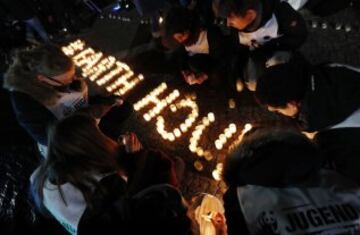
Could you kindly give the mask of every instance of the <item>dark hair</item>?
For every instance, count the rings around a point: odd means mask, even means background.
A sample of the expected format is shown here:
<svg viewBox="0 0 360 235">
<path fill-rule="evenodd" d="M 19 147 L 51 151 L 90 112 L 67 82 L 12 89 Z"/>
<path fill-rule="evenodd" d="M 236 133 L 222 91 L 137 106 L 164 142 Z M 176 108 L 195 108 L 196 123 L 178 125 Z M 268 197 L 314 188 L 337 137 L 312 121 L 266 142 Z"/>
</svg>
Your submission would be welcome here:
<svg viewBox="0 0 360 235">
<path fill-rule="evenodd" d="M 191 36 L 192 35 L 197 35 L 200 30 L 201 26 L 200 21 L 200 16 L 194 11 L 186 8 L 178 7 L 173 7 L 168 10 L 165 15 L 164 20 L 162 24 L 162 28 L 163 34 L 166 39 L 172 38 L 172 36 L 176 33 L 180 33 L 189 32 Z"/>
<path fill-rule="evenodd" d="M 323 163 L 323 158 L 317 146 L 313 144 L 310 140 L 300 133 L 283 129 L 265 128 L 261 128 L 249 133 L 244 137 L 243 141 L 235 151 L 226 158 L 223 175 L 225 180 L 228 185 L 244 185 L 248 184 L 277 187 L 288 186 L 292 184 L 300 183 L 306 180 L 319 170 Z"/>
<path fill-rule="evenodd" d="M 35 177 L 34 184 L 35 197 L 40 203 L 43 198 L 43 189 L 47 180 L 53 184 L 58 186 L 58 189 L 63 199 L 64 199 L 60 186 L 65 183 L 70 183 L 80 190 L 91 208 L 90 200 L 92 191 L 98 184 L 94 177 L 104 174 L 110 173 L 114 173 L 118 170 L 115 158 L 118 150 L 118 144 L 103 134 L 97 127 L 96 120 L 84 114 L 75 114 L 64 119 L 49 128 L 48 149 L 47 157 L 40 167 Z"/>
<path fill-rule="evenodd" d="M 255 97 L 260 104 L 283 108 L 291 101 L 301 102 L 305 95 L 310 80 L 309 67 L 307 63 L 304 59 L 299 59 L 294 57 L 287 63 L 276 65 L 266 69 L 263 74 L 263 75 L 258 78 L 255 94 Z"/>
<path fill-rule="evenodd" d="M 49 85 L 45 84 L 37 79 L 37 75 L 44 75 L 50 77 L 56 76 L 64 73 L 70 70 L 74 65 L 72 59 L 64 54 L 62 50 L 58 46 L 46 44 L 47 45 L 40 45 L 32 48 L 28 48 L 17 50 L 14 55 L 13 62 L 9 67 L 4 76 L 4 88 L 11 90 L 18 90 L 26 93 L 41 103 L 52 105 L 58 96 L 56 89 Z"/>
<path fill-rule="evenodd" d="M 169 184 L 176 187 L 179 186 L 177 181 L 174 163 L 171 158 L 160 151 L 152 150 L 145 150 L 135 154 L 121 154 L 118 159 L 118 165 L 121 165 L 125 171 L 125 172 L 128 177 L 128 194 L 132 195 L 150 186 L 158 184 Z"/>
<path fill-rule="evenodd" d="M 151 234 L 164 235 L 172 234 L 173 235 L 189 235 L 193 234 L 192 226 L 192 222 L 188 214 L 188 210 L 187 205 L 179 190 L 170 185 L 162 184 L 154 185 L 145 189 L 123 202 L 123 206 L 125 210 L 125 228 L 126 232 L 124 234 L 138 235 L 147 233 Z"/>
<path fill-rule="evenodd" d="M 247 11 L 251 9 L 256 11 L 257 12 L 259 11 L 261 4 L 261 0 L 220 0 L 216 2 L 217 11 L 218 11 L 220 16 L 224 17 L 228 17 L 230 14 L 234 14 L 239 16 L 243 16 L 245 15 Z"/>
</svg>

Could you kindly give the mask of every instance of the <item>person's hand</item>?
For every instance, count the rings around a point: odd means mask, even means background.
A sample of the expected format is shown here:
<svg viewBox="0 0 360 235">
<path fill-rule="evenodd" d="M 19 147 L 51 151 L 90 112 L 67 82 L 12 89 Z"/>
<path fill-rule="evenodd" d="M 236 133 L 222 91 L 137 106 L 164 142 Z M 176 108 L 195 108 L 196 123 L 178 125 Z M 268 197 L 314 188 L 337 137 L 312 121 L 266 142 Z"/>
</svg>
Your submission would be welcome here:
<svg viewBox="0 0 360 235">
<path fill-rule="evenodd" d="M 195 84 L 199 84 L 199 85 L 201 84 L 208 79 L 208 75 L 205 73 L 201 73 L 196 76 Z"/>
<path fill-rule="evenodd" d="M 126 153 L 134 153 L 140 151 L 143 147 L 141 143 L 137 137 L 135 133 L 129 133 L 119 136 L 118 143 L 122 145 L 124 145 Z"/>
<path fill-rule="evenodd" d="M 225 218 L 223 214 L 219 212 L 218 212 L 214 215 L 212 215 L 211 220 L 211 221 L 214 226 L 216 231 L 216 235 L 225 235 L 227 234 L 227 230 L 226 225 Z"/>
<path fill-rule="evenodd" d="M 188 85 L 193 85 L 197 84 L 199 85 L 203 83 L 204 81 L 208 79 L 208 75 L 205 73 L 201 73 L 196 75 L 192 72 L 188 71 L 181 71 L 181 72 L 186 83 L 190 84 Z"/>
<path fill-rule="evenodd" d="M 188 85 L 193 85 L 196 79 L 194 73 L 190 72 L 191 71 L 187 71 L 183 70 L 185 71 L 181 71 L 181 73 L 186 83 L 190 84 Z"/>
</svg>

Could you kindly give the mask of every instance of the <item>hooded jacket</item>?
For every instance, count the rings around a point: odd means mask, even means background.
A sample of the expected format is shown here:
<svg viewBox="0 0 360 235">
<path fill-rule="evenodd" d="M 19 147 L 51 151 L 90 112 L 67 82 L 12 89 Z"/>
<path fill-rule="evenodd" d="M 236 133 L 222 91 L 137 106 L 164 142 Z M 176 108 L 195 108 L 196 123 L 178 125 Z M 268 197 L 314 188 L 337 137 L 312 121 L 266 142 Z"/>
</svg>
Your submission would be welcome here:
<svg viewBox="0 0 360 235">
<path fill-rule="evenodd" d="M 301 108 L 298 119 L 303 129 L 310 132 L 317 131 L 328 128 L 343 121 L 360 108 L 360 72 L 348 67 L 342 65 L 328 64 L 314 67 L 311 73 L 307 90 L 304 98 L 301 102 Z"/>
<path fill-rule="evenodd" d="M 360 217 L 360 213 L 357 212 L 360 207 L 360 202 L 359 198 L 360 192 L 358 185 L 334 172 L 321 169 L 324 159 L 320 154 L 305 146 L 299 146 L 290 136 L 285 138 L 288 144 L 284 146 L 282 142 L 258 149 L 255 144 L 244 151 L 246 157 L 241 154 L 233 155 L 228 158 L 224 174 L 228 184 L 229 188 L 224 197 L 225 214 L 229 235 L 242 234 L 308 234 L 318 232 L 332 232 L 335 228 L 342 232 L 357 231 Z M 273 149 L 276 149 L 276 155 L 274 155 Z"/>
</svg>

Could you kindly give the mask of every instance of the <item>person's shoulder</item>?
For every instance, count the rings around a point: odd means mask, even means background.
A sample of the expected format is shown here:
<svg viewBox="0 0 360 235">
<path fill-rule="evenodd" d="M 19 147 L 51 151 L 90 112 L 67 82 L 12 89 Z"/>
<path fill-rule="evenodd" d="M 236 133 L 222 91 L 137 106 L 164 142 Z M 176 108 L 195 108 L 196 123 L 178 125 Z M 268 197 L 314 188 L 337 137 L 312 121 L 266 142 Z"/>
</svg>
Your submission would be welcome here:
<svg viewBox="0 0 360 235">
<path fill-rule="evenodd" d="M 45 110 L 45 107 L 28 94 L 21 92 L 15 91 L 11 91 L 10 94 L 10 98 L 15 110 L 15 111 L 26 110 L 34 110 L 32 111 L 39 110 Z"/>
<path fill-rule="evenodd" d="M 274 5 L 274 13 L 276 17 L 282 21 L 285 19 L 292 19 L 301 16 L 301 14 L 294 9 L 288 2 L 284 1 L 276 1 Z"/>
</svg>

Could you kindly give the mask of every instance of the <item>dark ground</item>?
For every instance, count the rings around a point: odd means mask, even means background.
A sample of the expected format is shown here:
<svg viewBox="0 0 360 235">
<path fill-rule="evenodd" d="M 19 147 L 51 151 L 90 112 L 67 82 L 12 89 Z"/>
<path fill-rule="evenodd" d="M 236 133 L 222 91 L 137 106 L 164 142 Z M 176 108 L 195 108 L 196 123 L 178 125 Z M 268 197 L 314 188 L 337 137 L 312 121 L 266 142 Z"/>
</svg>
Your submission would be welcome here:
<svg viewBox="0 0 360 235">
<path fill-rule="evenodd" d="M 216 157 L 211 161 L 207 161 L 194 155 L 188 150 L 189 140 L 189 132 L 176 142 L 172 143 L 162 140 L 155 130 L 155 121 L 145 122 L 142 117 L 143 110 L 134 114 L 124 125 L 123 130 L 137 132 L 146 147 L 159 148 L 171 156 L 178 156 L 183 158 L 186 163 L 186 169 L 182 187 L 184 195 L 188 198 L 199 192 L 207 192 L 220 196 L 225 189 L 225 183 L 214 181 L 211 176 L 211 171 L 218 161 L 222 160 L 224 153 L 215 150 L 212 146 L 220 131 L 231 122 L 235 122 L 240 129 L 244 123 L 250 122 L 256 125 L 289 125 L 287 121 L 274 114 L 271 114 L 257 106 L 249 93 L 244 93 L 233 95 L 221 90 L 212 91 L 204 88 L 187 87 L 172 74 L 166 76 L 159 74 L 160 70 L 152 67 L 150 62 L 162 60 L 162 54 L 158 51 L 148 53 L 150 36 L 148 29 L 149 25 L 139 24 L 140 20 L 135 11 L 130 11 L 114 16 L 105 15 L 97 20 L 91 29 L 80 35 L 90 45 L 108 54 L 114 55 L 119 58 L 138 63 L 129 66 L 142 64 L 148 71 L 137 71 L 145 74 L 146 80 L 131 92 L 127 98 L 132 102 L 139 100 L 162 81 L 166 80 L 169 85 L 168 91 L 174 89 L 179 89 L 183 98 L 185 94 L 196 92 L 200 116 L 211 111 L 215 113 L 217 121 L 205 131 L 200 143 L 205 148 L 210 148 Z M 0 234 L 19 234 L 26 229 L 28 234 L 38 233 L 51 234 L 55 233 L 51 225 L 46 226 L 34 211 L 27 198 L 27 184 L 29 175 L 39 162 L 34 146 L 26 135 L 16 125 L 6 96 L 2 94 L 1 99 L 7 112 L 1 114 L 3 119 L 8 120 L 1 129 L 3 143 L 0 148 Z M 311 61 L 317 63 L 332 61 L 360 66 L 360 12 L 350 8 L 330 17 L 322 18 L 315 17 L 304 13 L 309 26 L 309 37 L 302 50 Z M 180 113 L 175 117 L 164 111 L 164 116 L 173 121 L 166 124 L 170 127 L 178 125 L 186 113 Z M 236 109 L 228 109 L 228 98 L 233 96 L 237 99 Z M 194 169 L 193 164 L 195 160 L 199 160 L 204 165 L 204 169 L 201 173 Z M 143 55 L 137 60 L 127 58 L 139 54 Z M 171 70 L 171 65 L 163 65 L 164 69 Z M 346 26 L 351 26 L 352 30 L 348 32 L 345 31 Z M 340 30 L 335 29 L 337 24 L 342 25 Z M 323 22 L 328 26 L 323 30 Z M 59 234 L 62 230 L 56 230 Z"/>
</svg>

